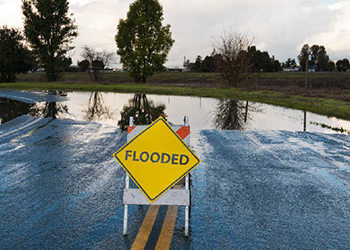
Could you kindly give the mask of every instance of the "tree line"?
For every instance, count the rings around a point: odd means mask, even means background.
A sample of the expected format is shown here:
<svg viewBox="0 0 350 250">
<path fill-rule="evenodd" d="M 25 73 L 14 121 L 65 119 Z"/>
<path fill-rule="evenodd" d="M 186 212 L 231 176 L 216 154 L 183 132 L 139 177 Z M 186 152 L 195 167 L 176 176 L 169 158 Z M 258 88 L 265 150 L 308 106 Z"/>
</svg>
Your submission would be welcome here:
<svg viewBox="0 0 350 250">
<path fill-rule="evenodd" d="M 338 60 L 337 62 L 331 61 L 329 55 L 328 55 L 325 47 L 321 45 L 312 45 L 311 47 L 306 43 L 302 48 L 298 57 L 302 71 L 306 71 L 306 63 L 308 64 L 308 68 L 317 71 L 328 71 L 332 72 L 336 70 L 340 72 L 344 72 L 350 69 L 349 59 Z"/>
<path fill-rule="evenodd" d="M 274 56 L 270 57 L 269 53 L 266 51 L 261 51 L 256 48 L 256 46 L 248 46 L 247 50 L 242 50 L 240 53 L 239 58 L 246 66 L 249 72 L 277 72 L 281 71 L 282 67 L 281 63 L 277 60 L 276 60 Z M 197 56 L 194 62 L 190 62 L 190 60 L 185 60 L 183 65 L 185 69 L 189 71 L 196 72 L 220 72 L 225 62 L 223 56 L 214 49 L 212 53 L 203 60 L 200 55 Z"/>
<path fill-rule="evenodd" d="M 56 81 L 60 79 L 62 73 L 72 64 L 72 60 L 66 55 L 74 48 L 72 42 L 78 35 L 78 30 L 73 14 L 69 13 L 69 0 L 22 0 L 22 10 L 24 18 L 24 26 L 23 30 L 6 26 L 0 27 L 0 81 L 10 82 L 16 80 L 16 75 L 40 67 L 44 68 L 47 80 Z M 125 19 L 120 18 L 115 39 L 118 54 L 123 67 L 137 83 L 143 83 L 157 71 L 163 70 L 168 55 L 174 43 L 169 24 L 163 26 L 163 6 L 156 0 L 135 0 L 130 6 Z M 281 63 L 266 51 L 260 51 L 253 44 L 253 39 L 249 38 L 246 34 L 224 31 L 214 48 L 212 54 L 207 56 L 203 59 L 199 55 L 193 63 L 188 60 L 184 62 L 184 67 L 194 72 L 220 72 L 230 85 L 236 86 L 238 82 L 250 79 L 255 72 L 279 72 L 284 66 L 289 67 L 296 66 L 295 59 L 288 59 L 285 63 Z M 324 46 L 314 45 L 310 47 L 306 44 L 302 48 L 298 57 L 301 68 L 304 72 L 307 67 L 319 71 L 346 71 L 350 68 L 348 59 L 340 60 L 336 63 L 331 62 Z M 82 59 L 77 65 L 84 71 L 88 72 L 92 80 L 100 81 L 102 77 L 101 72 L 107 65 L 114 61 L 115 52 L 98 51 L 89 46 L 83 46 Z"/>
</svg>

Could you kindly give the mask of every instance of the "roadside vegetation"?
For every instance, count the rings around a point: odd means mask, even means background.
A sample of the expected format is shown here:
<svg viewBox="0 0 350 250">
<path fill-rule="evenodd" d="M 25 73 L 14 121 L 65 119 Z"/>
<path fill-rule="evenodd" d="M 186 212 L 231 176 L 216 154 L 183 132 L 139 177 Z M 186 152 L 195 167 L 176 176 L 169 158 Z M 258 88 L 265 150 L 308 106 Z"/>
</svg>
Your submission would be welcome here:
<svg viewBox="0 0 350 250">
<path fill-rule="evenodd" d="M 63 75 L 64 81 L 50 83 L 45 81 L 45 75 L 41 73 L 28 74 L 19 76 L 19 81 L 15 83 L 0 83 L 0 89 L 12 89 L 41 90 L 56 89 L 68 91 L 93 91 L 148 94 L 171 95 L 178 95 L 221 98 L 233 98 L 265 103 L 279 106 L 307 111 L 348 120 L 350 120 L 350 89 L 345 86 L 350 86 L 350 73 L 317 73 L 311 74 L 310 79 L 314 87 L 313 89 L 304 89 L 303 84 L 304 75 L 300 73 L 267 73 L 261 74 L 248 86 L 240 86 L 236 88 L 228 87 L 224 85 L 220 74 L 216 73 L 189 73 L 167 72 L 157 73 L 150 77 L 147 84 L 135 84 L 129 74 L 120 72 L 116 73 L 105 73 L 103 80 L 99 83 L 92 81 L 87 74 L 81 73 L 68 73 Z"/>
</svg>

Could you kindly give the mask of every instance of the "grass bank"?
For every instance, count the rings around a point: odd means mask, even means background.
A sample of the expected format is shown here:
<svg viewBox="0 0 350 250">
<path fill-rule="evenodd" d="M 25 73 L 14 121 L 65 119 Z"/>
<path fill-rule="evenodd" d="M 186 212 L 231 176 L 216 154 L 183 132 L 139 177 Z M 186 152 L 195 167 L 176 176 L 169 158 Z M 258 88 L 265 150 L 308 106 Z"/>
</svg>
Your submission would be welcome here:
<svg viewBox="0 0 350 250">
<path fill-rule="evenodd" d="M 35 82 L 19 82 L 15 83 L 0 83 L 0 89 L 35 90 L 42 90 L 55 89 L 69 91 L 90 91 L 128 93 L 141 93 L 148 94 L 171 95 L 207 97 L 220 98 L 232 98 L 275 105 L 290 108 L 307 111 L 327 116 L 335 117 L 347 120 L 350 120 L 350 102 L 336 99 L 328 98 L 309 97 L 267 90 L 248 90 L 233 88 L 197 87 L 162 85 L 134 84 L 105 84 L 83 83 L 75 83 L 59 82 L 55 83 Z"/>
</svg>

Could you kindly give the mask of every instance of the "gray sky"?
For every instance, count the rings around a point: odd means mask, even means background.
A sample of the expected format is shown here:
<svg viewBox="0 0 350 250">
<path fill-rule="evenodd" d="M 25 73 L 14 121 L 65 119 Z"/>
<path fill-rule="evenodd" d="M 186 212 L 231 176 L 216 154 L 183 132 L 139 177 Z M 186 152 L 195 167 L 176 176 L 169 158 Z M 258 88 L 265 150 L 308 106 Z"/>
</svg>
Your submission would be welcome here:
<svg viewBox="0 0 350 250">
<path fill-rule="evenodd" d="M 266 50 L 282 62 L 290 57 L 296 59 L 302 45 L 306 43 L 311 44 L 321 44 L 325 46 L 332 60 L 350 58 L 350 0 L 222 0 L 161 0 L 164 10 L 165 23 L 171 24 L 171 28 L 175 42 L 168 59 L 167 66 L 182 66 L 184 55 L 193 62 L 197 55 L 205 56 L 211 53 L 215 41 L 224 30 L 228 31 L 232 30 L 247 33 L 255 37 L 255 45 L 261 50 Z M 114 38 L 120 17 L 125 19 L 131 0 L 70 0 L 70 10 L 73 14 L 79 29 L 79 36 L 74 42 L 76 49 L 69 54 L 73 57 L 74 64 L 80 59 L 81 47 L 87 45 L 100 49 L 105 49 L 109 51 L 117 51 Z M 5 25 L 19 27 L 23 27 L 23 18 L 21 12 L 21 0 L 0 0 L 0 26 Z"/>
</svg>

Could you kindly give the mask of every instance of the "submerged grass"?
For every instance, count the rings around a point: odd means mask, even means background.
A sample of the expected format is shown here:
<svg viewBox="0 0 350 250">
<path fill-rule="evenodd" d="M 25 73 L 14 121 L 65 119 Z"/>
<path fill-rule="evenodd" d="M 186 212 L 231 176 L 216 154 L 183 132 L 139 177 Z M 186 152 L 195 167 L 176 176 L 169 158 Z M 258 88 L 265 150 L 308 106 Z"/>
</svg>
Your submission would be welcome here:
<svg viewBox="0 0 350 250">
<path fill-rule="evenodd" d="M 301 110 L 307 111 L 331 117 L 335 117 L 347 120 L 350 120 L 350 102 L 328 98 L 307 97 L 296 95 L 292 95 L 281 92 L 271 91 L 248 91 L 243 89 L 231 88 L 211 88 L 167 86 L 161 85 L 133 84 L 112 84 L 79 83 L 57 82 L 53 83 L 39 82 L 18 82 L 16 83 L 0 83 L 0 89 L 35 90 L 44 90 L 53 89 L 69 91 L 88 91 L 128 93 L 140 93 L 147 94 L 170 95 L 191 96 L 220 98 L 232 98 L 257 102 Z"/>
</svg>

